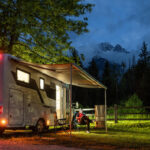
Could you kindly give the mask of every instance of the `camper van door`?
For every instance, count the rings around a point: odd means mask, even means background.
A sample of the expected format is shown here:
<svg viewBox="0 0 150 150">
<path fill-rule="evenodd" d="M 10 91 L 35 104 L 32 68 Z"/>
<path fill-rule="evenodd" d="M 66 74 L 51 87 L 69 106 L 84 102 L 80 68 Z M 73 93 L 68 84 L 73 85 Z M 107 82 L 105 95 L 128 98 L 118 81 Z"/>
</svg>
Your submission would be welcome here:
<svg viewBox="0 0 150 150">
<path fill-rule="evenodd" d="M 9 92 L 9 117 L 8 115 L 9 119 L 9 124 L 12 125 L 22 125 L 23 123 L 24 118 L 23 115 L 23 92 L 19 91 L 20 90 L 10 89 Z"/>
</svg>

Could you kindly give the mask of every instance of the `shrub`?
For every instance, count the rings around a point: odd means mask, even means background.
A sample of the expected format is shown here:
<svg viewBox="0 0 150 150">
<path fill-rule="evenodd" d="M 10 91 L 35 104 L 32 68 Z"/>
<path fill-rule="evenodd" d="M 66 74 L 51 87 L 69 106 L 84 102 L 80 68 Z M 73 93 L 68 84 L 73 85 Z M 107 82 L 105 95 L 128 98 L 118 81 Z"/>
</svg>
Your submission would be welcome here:
<svg viewBox="0 0 150 150">
<path fill-rule="evenodd" d="M 139 97 L 135 94 L 131 96 L 125 103 L 125 107 L 142 107 L 143 106 L 143 102 L 142 102 L 140 98 L 139 100 Z"/>
<path fill-rule="evenodd" d="M 142 118 L 146 117 L 144 118 L 149 118 L 149 116 L 144 114 L 137 114 L 140 113 L 144 113 L 147 111 L 143 108 L 135 108 L 138 107 L 142 107 L 143 105 L 143 103 L 141 99 L 139 99 L 139 97 L 135 94 L 134 94 L 125 101 L 120 103 L 122 105 L 117 105 L 117 108 L 118 118 L 123 119 L 135 119 Z M 112 107 L 108 109 L 107 114 L 107 118 L 110 119 L 114 119 L 114 107 Z M 130 108 L 125 108 L 128 107 Z"/>
<path fill-rule="evenodd" d="M 135 94 L 133 94 L 127 101 L 126 100 L 124 104 L 125 106 L 126 107 L 142 107 L 143 105 L 143 103 L 141 99 Z M 131 108 L 130 110 L 129 108 L 127 112 L 130 113 L 139 113 L 144 112 L 144 109 L 140 108 Z"/>
</svg>

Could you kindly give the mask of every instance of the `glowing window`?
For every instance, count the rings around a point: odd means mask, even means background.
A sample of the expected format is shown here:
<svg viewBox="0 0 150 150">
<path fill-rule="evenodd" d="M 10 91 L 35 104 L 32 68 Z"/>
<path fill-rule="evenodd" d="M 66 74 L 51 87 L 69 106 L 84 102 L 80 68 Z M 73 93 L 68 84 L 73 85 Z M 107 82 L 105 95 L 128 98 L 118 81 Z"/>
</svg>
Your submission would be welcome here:
<svg viewBox="0 0 150 150">
<path fill-rule="evenodd" d="M 20 81 L 27 83 L 29 83 L 30 78 L 30 74 L 26 72 L 19 70 L 17 70 L 17 80 Z"/>
<path fill-rule="evenodd" d="M 44 90 L 44 79 L 42 78 L 40 78 L 40 89 L 43 90 Z"/>
</svg>

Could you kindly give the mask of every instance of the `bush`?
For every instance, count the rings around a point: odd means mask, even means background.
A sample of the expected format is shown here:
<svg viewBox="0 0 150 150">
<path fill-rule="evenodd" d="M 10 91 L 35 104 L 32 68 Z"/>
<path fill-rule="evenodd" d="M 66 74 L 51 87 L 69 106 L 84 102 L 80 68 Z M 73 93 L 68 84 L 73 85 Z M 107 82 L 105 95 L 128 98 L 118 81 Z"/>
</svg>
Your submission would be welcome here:
<svg viewBox="0 0 150 150">
<path fill-rule="evenodd" d="M 143 102 L 142 102 L 140 98 L 139 100 L 139 97 L 135 94 L 131 96 L 125 103 L 125 107 L 142 107 L 143 106 Z"/>
<path fill-rule="evenodd" d="M 136 94 L 134 94 L 130 97 L 129 98 L 129 99 L 123 102 L 121 102 L 121 105 L 117 105 L 117 108 L 118 118 L 123 119 L 132 119 L 145 118 L 149 118 L 150 116 L 143 114 L 135 114 L 138 113 L 144 113 L 147 111 L 143 108 L 135 108 L 137 107 L 143 107 L 143 103 Z M 114 119 L 114 107 L 112 107 L 108 109 L 107 112 L 107 118 L 110 119 Z M 133 106 L 134 108 L 132 108 Z M 128 107 L 130 108 L 127 108 Z"/>
<path fill-rule="evenodd" d="M 135 94 L 133 94 L 126 102 L 125 100 L 124 106 L 127 107 L 142 107 L 143 105 L 143 103 L 141 99 Z M 142 108 L 136 108 L 138 109 L 134 108 L 131 108 L 130 110 L 129 108 L 127 112 L 130 113 L 140 113 L 146 111 Z"/>
</svg>

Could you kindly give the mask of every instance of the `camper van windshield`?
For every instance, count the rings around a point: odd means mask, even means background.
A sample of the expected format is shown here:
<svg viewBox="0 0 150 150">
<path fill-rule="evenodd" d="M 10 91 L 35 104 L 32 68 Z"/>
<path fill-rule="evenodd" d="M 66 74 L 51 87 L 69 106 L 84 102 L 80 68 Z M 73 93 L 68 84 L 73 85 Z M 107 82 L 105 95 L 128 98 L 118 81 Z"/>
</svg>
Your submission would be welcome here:
<svg viewBox="0 0 150 150">
<path fill-rule="evenodd" d="M 27 83 L 29 83 L 30 76 L 29 73 L 23 71 L 18 69 L 17 72 L 17 80 Z"/>
</svg>

